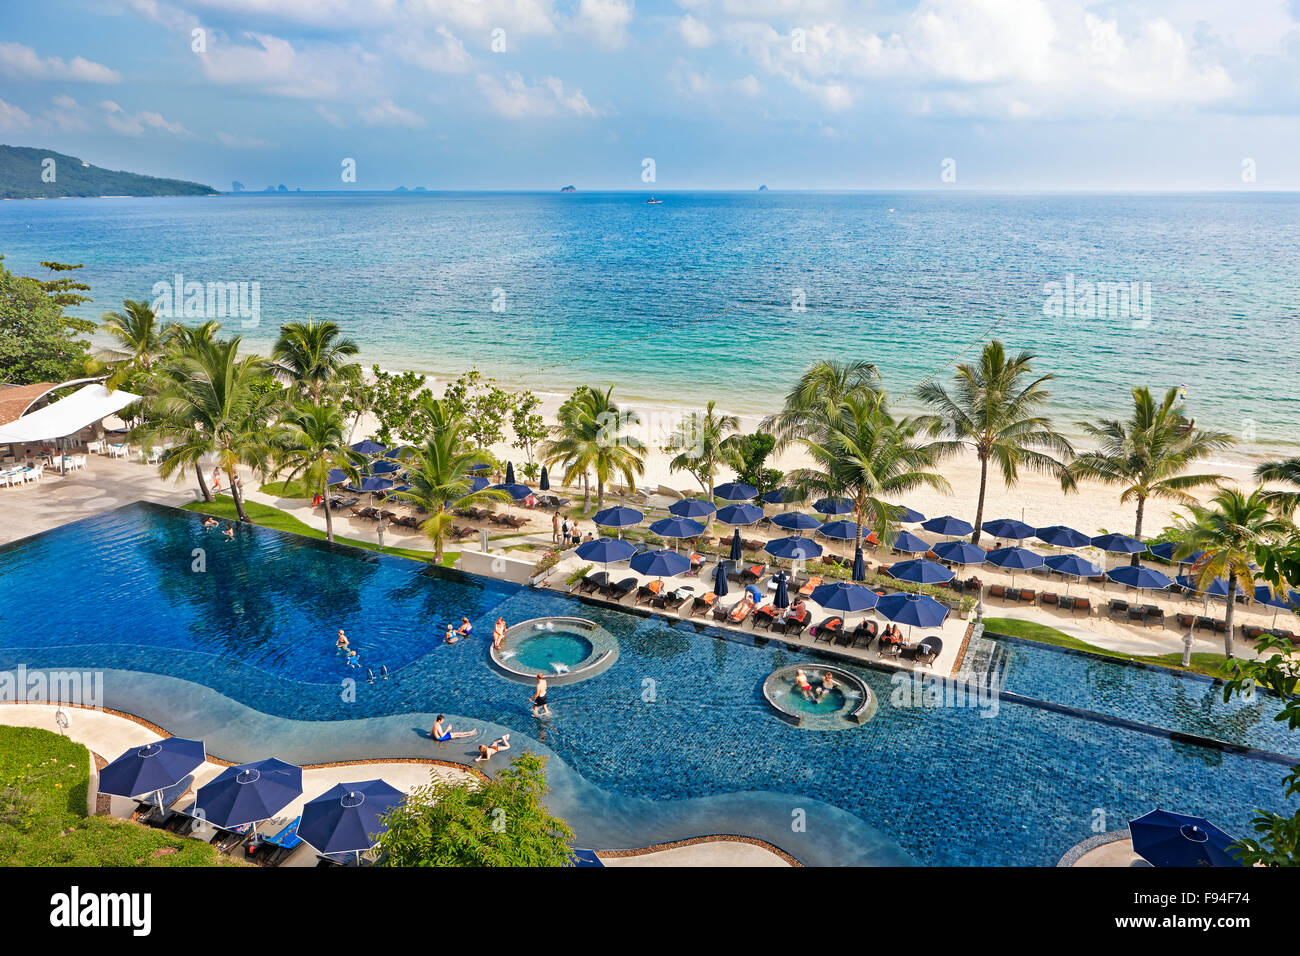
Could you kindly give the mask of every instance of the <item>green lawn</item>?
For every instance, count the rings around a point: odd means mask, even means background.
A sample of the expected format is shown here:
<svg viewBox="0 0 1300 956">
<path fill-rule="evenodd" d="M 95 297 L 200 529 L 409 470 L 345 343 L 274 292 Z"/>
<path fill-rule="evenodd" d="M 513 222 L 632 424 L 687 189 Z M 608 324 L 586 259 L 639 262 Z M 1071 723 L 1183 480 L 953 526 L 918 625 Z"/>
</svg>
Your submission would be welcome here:
<svg viewBox="0 0 1300 956">
<path fill-rule="evenodd" d="M 309 499 L 314 497 L 314 493 L 302 482 L 294 480 L 264 482 L 260 487 L 260 491 L 269 495 L 285 498 Z"/>
<path fill-rule="evenodd" d="M 7 866 L 200 866 L 231 865 L 235 862 L 219 854 L 204 841 L 174 836 L 127 820 L 86 815 L 89 780 L 89 751 L 83 746 L 53 732 L 34 728 L 0 726 L 0 860 Z"/>
<path fill-rule="evenodd" d="M 1016 619 L 985 617 L 984 623 L 988 632 L 1022 638 L 1052 645 L 1086 651 L 1113 658 L 1157 665 L 1181 671 L 1187 671 L 1214 677 L 1223 677 L 1222 668 L 1226 658 L 1222 655 L 1196 652 L 1192 654 L 1190 668 L 1182 667 L 1182 654 L 1178 653 L 1150 656 L 1134 655 L 1097 646 L 1044 624 Z"/>
<path fill-rule="evenodd" d="M 256 502 L 245 501 L 245 512 L 253 523 L 278 530 L 325 541 L 326 533 L 306 524 L 283 510 Z M 233 522 L 238 519 L 233 502 L 229 497 L 219 496 L 213 503 L 199 501 L 184 505 L 183 509 L 213 516 Z M 422 551 L 386 546 L 383 552 L 428 563 L 433 561 L 432 551 Z M 335 542 L 374 551 L 379 551 L 377 542 L 362 541 L 345 537 L 336 533 Z M 460 555 L 458 551 L 444 552 L 443 565 L 450 567 Z"/>
</svg>

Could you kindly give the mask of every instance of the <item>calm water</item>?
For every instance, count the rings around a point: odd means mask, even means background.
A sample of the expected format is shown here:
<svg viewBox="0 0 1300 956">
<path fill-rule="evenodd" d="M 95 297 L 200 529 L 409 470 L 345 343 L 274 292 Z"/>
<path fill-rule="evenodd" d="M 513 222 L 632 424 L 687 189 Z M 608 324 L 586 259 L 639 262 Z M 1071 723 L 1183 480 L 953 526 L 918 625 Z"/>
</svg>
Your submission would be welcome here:
<svg viewBox="0 0 1300 956">
<path fill-rule="evenodd" d="M 159 281 L 259 281 L 260 325 L 244 330 L 249 341 L 263 347 L 281 322 L 306 316 L 335 319 L 363 344 L 367 361 L 454 374 L 475 365 L 507 382 L 558 390 L 582 381 L 614 382 L 626 398 L 696 403 L 712 398 L 731 411 L 767 413 L 810 358 L 839 354 L 876 361 L 898 395 L 970 352 L 990 330 L 1013 346 L 1039 352 L 1041 369 L 1058 373 L 1056 413 L 1068 421 L 1121 408 L 1131 385 L 1186 386 L 1195 418 L 1244 437 L 1243 452 L 1299 443 L 1293 356 L 1300 337 L 1300 197 L 1282 194 L 1123 195 L 770 193 L 668 194 L 658 207 L 629 194 L 312 194 L 201 199 L 71 200 L 0 203 L 0 248 L 10 269 L 33 273 L 42 258 L 84 263 L 97 300 L 81 312 L 93 318 L 125 297 L 148 298 Z M 1084 300 L 1045 316 L 1045 285 L 1074 282 L 1150 283 L 1149 311 L 1139 316 L 1089 315 Z"/>
<path fill-rule="evenodd" d="M 465 576 L 248 526 L 230 543 L 202 529 L 195 515 L 137 504 L 0 548 L 0 666 L 105 668 L 165 675 L 203 685 L 262 713 L 305 724 L 443 711 L 463 722 L 489 721 L 516 734 L 516 746 L 536 739 L 601 792 L 659 801 L 687 801 L 723 794 L 798 794 L 849 812 L 919 862 L 935 864 L 1049 864 L 1087 835 L 1099 810 L 1115 826 L 1156 806 L 1207 815 L 1231 832 L 1245 833 L 1254 808 L 1281 809 L 1282 764 L 1008 701 L 992 719 L 970 709 L 907 707 L 892 699 L 890 677 L 872 669 L 856 669 L 880 700 L 878 714 L 864 726 L 836 732 L 801 730 L 778 720 L 761 695 L 762 680 L 777 667 L 817 661 L 808 653 L 716 637 L 688 625 L 581 605 L 573 598 Z M 1174 730 L 1295 754 L 1297 746 L 1272 723 L 1276 700 L 1224 706 L 1204 683 L 1018 644 L 1007 670 L 1007 690 Z M 547 614 L 593 618 L 620 640 L 618 663 L 595 678 L 551 690 L 551 721 L 529 717 L 526 686 L 499 677 L 487 664 L 487 637 L 498 614 L 513 622 Z M 343 700 L 339 683 L 354 676 L 332 649 L 336 627 L 346 627 L 368 666 L 388 665 L 390 680 L 359 684 L 356 700 Z M 193 692 L 177 702 L 152 699 L 137 706 L 157 722 L 195 720 Z M 475 637 L 450 647 L 438 643 L 443 623 L 464 613 L 475 622 Z M 755 832 L 742 814 L 720 832 Z M 194 548 L 207 551 L 206 571 L 193 571 Z M 110 686 L 108 706 L 131 695 Z M 274 729 L 256 740 L 274 753 Z"/>
</svg>

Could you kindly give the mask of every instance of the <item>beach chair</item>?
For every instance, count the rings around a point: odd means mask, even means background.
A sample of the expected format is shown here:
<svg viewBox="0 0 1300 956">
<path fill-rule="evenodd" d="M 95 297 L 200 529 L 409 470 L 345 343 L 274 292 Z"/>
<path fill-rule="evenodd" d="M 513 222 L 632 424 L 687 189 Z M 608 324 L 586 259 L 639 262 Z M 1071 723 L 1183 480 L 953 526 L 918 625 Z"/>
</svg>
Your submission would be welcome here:
<svg viewBox="0 0 1300 956">
<path fill-rule="evenodd" d="M 691 595 L 688 589 L 679 589 L 662 592 L 652 599 L 652 606 L 659 609 L 674 610 L 680 608 Z"/>
<path fill-rule="evenodd" d="M 838 617 L 828 617 L 815 627 L 811 631 L 815 643 L 831 643 L 836 637 L 842 633 L 843 625 L 842 619 Z"/>
<path fill-rule="evenodd" d="M 1153 605 L 1144 605 L 1143 625 L 1148 627 L 1157 624 L 1162 627 L 1165 625 L 1165 612 L 1158 607 Z"/>
<path fill-rule="evenodd" d="M 822 576 L 812 575 L 805 582 L 798 591 L 798 595 L 804 597 L 810 596 L 815 588 L 819 587 L 823 582 Z"/>
<path fill-rule="evenodd" d="M 1001 585 L 991 585 L 989 588 L 989 598 L 1000 598 L 1005 600 L 1007 596 L 1007 590 L 1005 586 Z"/>
<path fill-rule="evenodd" d="M 751 623 L 755 630 L 761 629 L 770 630 L 780 612 L 773 604 L 766 604 L 754 611 Z"/>
<path fill-rule="evenodd" d="M 740 580 L 742 584 L 746 584 L 755 583 L 763 577 L 767 570 L 765 565 L 759 564 L 754 564 L 743 568 L 740 573 Z"/>
<path fill-rule="evenodd" d="M 1212 618 L 1204 616 L 1197 616 L 1196 621 L 1196 630 L 1208 630 L 1212 632 L 1215 630 L 1215 620 Z"/>
<path fill-rule="evenodd" d="M 1176 623 L 1179 630 L 1190 630 L 1195 631 L 1197 626 L 1197 620 L 1194 615 L 1180 612 L 1176 614 Z"/>
<path fill-rule="evenodd" d="M 244 824 L 228 830 L 224 829 L 219 829 L 209 842 L 219 853 L 229 853 L 241 847 L 252 835 L 252 824 Z"/>
<path fill-rule="evenodd" d="M 246 847 L 246 857 L 263 866 L 276 866 L 282 862 L 304 842 L 298 834 L 298 828 L 301 820 L 300 816 L 292 820 L 288 825 L 275 835 L 261 838 Z"/>
<path fill-rule="evenodd" d="M 942 650 L 942 639 L 933 635 L 922 639 L 916 647 L 914 658 L 917 663 L 931 668 Z"/>
<path fill-rule="evenodd" d="M 849 647 L 854 643 L 855 637 L 855 632 L 846 630 L 842 628 L 837 632 L 833 638 L 833 644 L 838 647 Z"/>
<path fill-rule="evenodd" d="M 810 618 L 809 611 L 805 609 L 790 617 L 782 616 L 774 622 L 771 629 L 774 633 L 787 634 L 793 629 L 795 633 L 800 633 Z"/>
<path fill-rule="evenodd" d="M 1019 600 L 1023 603 L 1034 605 L 1037 599 L 1037 595 L 1035 591 L 1031 589 L 1020 589 L 1019 594 Z"/>
<path fill-rule="evenodd" d="M 743 623 L 754 609 L 755 602 L 751 594 L 747 593 L 737 602 L 731 607 L 726 616 L 727 622 L 734 625 L 738 625 Z"/>
<path fill-rule="evenodd" d="M 890 638 L 882 633 L 877 642 L 877 654 L 879 658 L 887 655 L 896 657 L 901 654 L 903 643 L 901 638 Z"/>
<path fill-rule="evenodd" d="M 686 574 L 698 577 L 705 562 L 704 555 L 697 553 L 692 553 L 690 557 L 690 567 Z"/>
<path fill-rule="evenodd" d="M 868 648 L 870 644 L 878 635 L 878 627 L 875 621 L 868 619 L 863 619 L 852 632 L 852 647 L 864 649 Z"/>
<path fill-rule="evenodd" d="M 628 577 L 620 581 L 608 585 L 605 589 L 605 595 L 611 600 L 615 602 L 620 602 L 637 587 L 637 578 L 633 577 Z"/>
<path fill-rule="evenodd" d="M 1108 606 L 1108 618 L 1115 619 L 1125 620 L 1127 618 L 1128 606 L 1127 602 L 1119 599 L 1110 599 Z"/>
<path fill-rule="evenodd" d="M 636 595 L 634 599 L 634 605 L 639 605 L 643 603 L 649 603 L 657 597 L 662 591 L 665 583 L 661 580 L 656 580 L 648 583 L 637 588 Z"/>
<path fill-rule="evenodd" d="M 593 594 L 607 587 L 609 583 L 609 575 L 605 570 L 596 572 L 590 572 L 586 575 L 575 586 L 573 590 L 581 594 Z"/>
<path fill-rule="evenodd" d="M 714 592 L 708 592 L 702 595 L 694 597 L 692 601 L 691 611 L 691 615 L 706 612 L 716 603 L 717 597 Z"/>
<path fill-rule="evenodd" d="M 1072 613 L 1076 611 L 1083 611 L 1086 616 L 1090 616 L 1092 612 L 1091 599 L 1084 597 L 1074 597 L 1073 604 Z"/>
<path fill-rule="evenodd" d="M 1060 602 L 1059 595 L 1053 592 L 1040 592 L 1038 602 L 1040 607 L 1060 607 Z"/>
<path fill-rule="evenodd" d="M 1134 605 L 1127 608 L 1126 619 L 1127 623 L 1145 624 L 1145 608 L 1138 605 Z"/>
<path fill-rule="evenodd" d="M 193 776 L 189 775 L 175 785 L 162 791 L 161 798 L 162 811 L 159 810 L 159 802 L 154 800 L 138 801 L 135 813 L 141 823 L 152 827 L 165 829 L 177 813 L 176 805 L 188 793 L 193 781 Z"/>
</svg>

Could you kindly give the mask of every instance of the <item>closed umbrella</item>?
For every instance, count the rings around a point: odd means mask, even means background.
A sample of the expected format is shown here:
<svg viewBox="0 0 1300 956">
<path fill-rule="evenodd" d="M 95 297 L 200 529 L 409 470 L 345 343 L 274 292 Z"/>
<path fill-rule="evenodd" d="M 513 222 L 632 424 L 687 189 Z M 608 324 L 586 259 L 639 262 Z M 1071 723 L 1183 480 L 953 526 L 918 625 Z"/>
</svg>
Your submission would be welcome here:
<svg viewBox="0 0 1300 956">
<path fill-rule="evenodd" d="M 515 473 L 512 462 L 508 462 L 507 464 L 504 483 L 507 485 L 511 485 L 515 484 Z"/>
<path fill-rule="evenodd" d="M 99 772 L 98 792 L 132 798 L 147 794 L 153 795 L 162 810 L 162 791 L 179 783 L 206 761 L 203 741 L 172 737 L 159 740 L 140 747 L 130 748 Z"/>
<path fill-rule="evenodd" d="M 922 523 L 921 527 L 929 532 L 953 537 L 961 537 L 973 532 L 973 527 L 970 523 L 950 515 L 930 519 Z"/>
<path fill-rule="evenodd" d="M 1089 545 L 1091 538 L 1076 530 L 1062 525 L 1056 525 L 1037 529 L 1035 536 L 1040 540 L 1050 545 L 1066 548 L 1077 548 Z"/>
<path fill-rule="evenodd" d="M 1034 536 L 1037 530 L 1022 521 L 1006 518 L 983 521 L 982 529 L 997 538 L 1019 540 Z"/>
<path fill-rule="evenodd" d="M 302 839 L 323 855 L 355 853 L 359 863 L 360 853 L 370 849 L 375 845 L 375 838 L 387 829 L 381 819 L 404 800 L 404 794 L 384 781 L 377 779 L 353 783 L 339 783 L 304 805 L 297 832 Z"/>
<path fill-rule="evenodd" d="M 547 466 L 543 466 L 541 470 L 539 484 L 539 490 L 544 491 L 549 491 L 551 488 Z"/>
<path fill-rule="evenodd" d="M 797 531 L 815 530 L 821 526 L 821 522 L 809 515 L 799 512 L 784 512 L 772 518 L 772 524 L 783 529 Z"/>
<path fill-rule="evenodd" d="M 811 594 L 811 600 L 826 609 L 846 613 L 869 610 L 876 607 L 881 598 L 876 593 L 863 585 L 840 581 L 822 585 L 814 589 Z"/>
<path fill-rule="evenodd" d="M 752 504 L 736 504 L 723 507 L 717 511 L 716 520 L 724 524 L 741 526 L 755 523 L 763 517 L 762 509 Z"/>
<path fill-rule="evenodd" d="M 935 562 L 923 558 L 899 562 L 891 566 L 888 570 L 890 575 L 900 580 L 921 584 L 942 584 L 951 580 L 954 576 L 952 571 Z"/>
<path fill-rule="evenodd" d="M 723 562 L 719 562 L 715 569 L 714 580 L 714 593 L 719 600 L 728 593 L 728 583 L 726 571 L 726 566 Z"/>
<path fill-rule="evenodd" d="M 779 609 L 786 609 L 790 604 L 787 583 L 787 576 L 785 571 L 780 571 L 776 576 L 776 587 L 773 599 L 773 605 Z"/>
<path fill-rule="evenodd" d="M 669 513 L 675 516 L 694 519 L 705 518 L 715 513 L 717 509 L 715 505 L 702 499 L 692 498 L 687 498 L 673 503 L 668 507 Z"/>
<path fill-rule="evenodd" d="M 730 482 L 716 486 L 713 490 L 714 497 L 733 502 L 749 501 L 756 497 L 758 493 L 754 486 L 739 482 Z"/>
<path fill-rule="evenodd" d="M 730 549 L 729 556 L 732 561 L 740 561 L 743 555 L 743 543 L 738 526 L 734 531 Z"/>
<path fill-rule="evenodd" d="M 1204 866 L 1238 867 L 1243 865 L 1228 849 L 1235 839 L 1203 818 L 1156 809 L 1132 821 L 1128 825 L 1134 851 L 1154 867 L 1181 867 Z"/>
<path fill-rule="evenodd" d="M 852 580 L 856 582 L 861 582 L 865 581 L 866 570 L 863 550 L 860 546 L 855 549 L 855 554 L 852 569 Z"/>
<path fill-rule="evenodd" d="M 255 825 L 274 816 L 302 793 L 302 769 L 275 758 L 266 759 L 227 768 L 210 782 L 196 790 L 195 812 L 212 825 L 229 830 L 249 824 Z"/>
</svg>

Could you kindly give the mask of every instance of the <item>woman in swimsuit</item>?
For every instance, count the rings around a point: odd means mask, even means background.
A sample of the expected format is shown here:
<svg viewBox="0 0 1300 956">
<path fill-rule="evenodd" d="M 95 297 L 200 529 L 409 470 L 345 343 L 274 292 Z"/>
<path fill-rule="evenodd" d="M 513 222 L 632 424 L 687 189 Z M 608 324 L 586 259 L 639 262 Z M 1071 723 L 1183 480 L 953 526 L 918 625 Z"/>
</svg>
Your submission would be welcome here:
<svg viewBox="0 0 1300 956">
<path fill-rule="evenodd" d="M 460 639 L 456 634 L 450 622 L 447 626 L 443 641 L 448 644 L 453 644 L 459 641 Z"/>
<path fill-rule="evenodd" d="M 431 736 L 435 741 L 442 742 L 474 736 L 478 732 L 473 730 L 457 732 L 453 732 L 449 726 L 444 726 L 443 722 L 445 718 L 440 714 L 436 719 L 431 732 Z"/>
<path fill-rule="evenodd" d="M 340 649 L 344 649 L 348 648 L 349 644 L 348 638 L 346 636 L 344 630 L 340 628 L 338 632 L 338 638 L 336 642 L 336 647 Z"/>
<path fill-rule="evenodd" d="M 803 669 L 798 668 L 795 677 L 795 684 L 797 688 L 806 699 L 813 700 L 812 693 L 812 687 Z"/>
<path fill-rule="evenodd" d="M 503 645 L 506 631 L 506 625 L 503 617 L 499 617 L 494 627 L 493 640 L 493 644 L 496 649 L 500 650 Z"/>
<path fill-rule="evenodd" d="M 472 631 L 472 625 L 467 617 L 462 616 L 460 627 L 456 631 L 457 635 L 461 637 L 468 637 Z"/>
<path fill-rule="evenodd" d="M 509 738 L 509 733 L 503 735 L 491 744 L 486 746 L 482 745 L 479 746 L 479 755 L 475 758 L 475 762 L 486 762 L 496 753 L 510 749 Z"/>
</svg>

